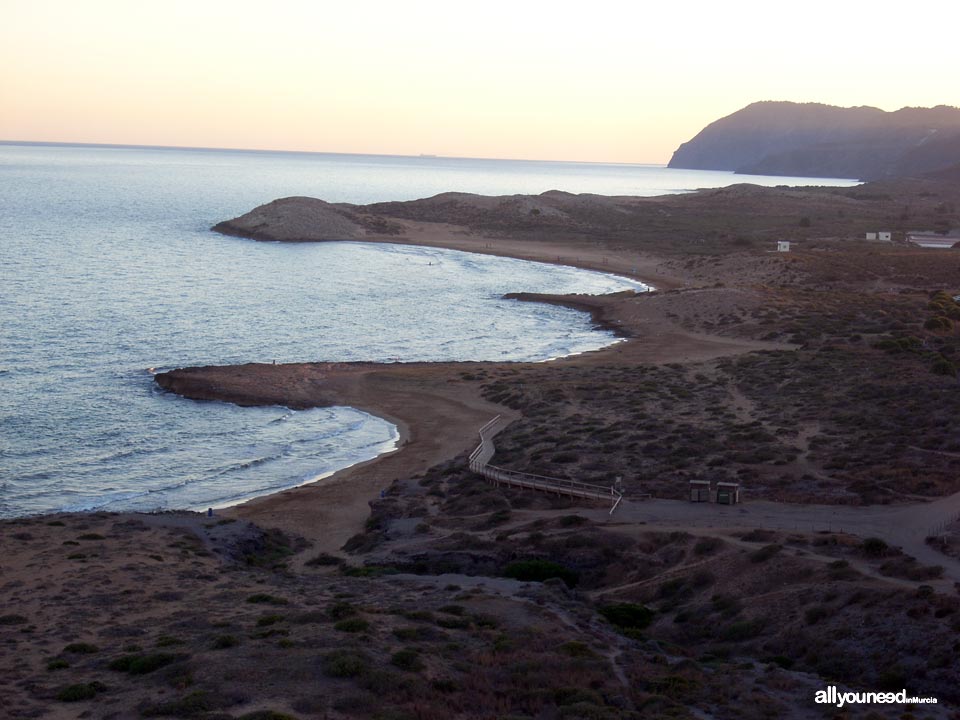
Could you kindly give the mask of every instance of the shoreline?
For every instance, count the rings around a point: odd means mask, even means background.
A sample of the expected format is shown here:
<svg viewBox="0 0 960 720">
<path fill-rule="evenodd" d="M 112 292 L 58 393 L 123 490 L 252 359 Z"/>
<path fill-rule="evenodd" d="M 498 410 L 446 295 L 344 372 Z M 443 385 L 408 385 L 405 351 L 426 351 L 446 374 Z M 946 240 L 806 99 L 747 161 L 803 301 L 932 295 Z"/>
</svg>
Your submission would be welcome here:
<svg viewBox="0 0 960 720">
<path fill-rule="evenodd" d="M 642 267 L 650 269 L 656 280 L 630 274 L 642 266 L 638 258 L 622 258 L 614 262 L 602 251 L 559 254 L 556 246 L 518 247 L 519 241 L 484 237 L 447 235 L 444 243 L 435 225 L 420 237 L 365 238 L 359 242 L 386 242 L 475 252 L 556 264 L 619 275 L 642 282 L 652 290 L 645 292 L 625 291 L 604 295 L 562 295 L 511 293 L 504 296 L 522 301 L 561 305 L 589 313 L 594 324 L 614 333 L 619 341 L 594 350 L 535 363 L 482 361 L 391 363 L 301 363 L 278 365 L 253 364 L 179 369 L 154 377 L 159 386 L 189 399 L 226 401 L 243 406 L 281 404 L 296 409 L 343 404 L 387 420 L 399 429 L 397 449 L 337 471 L 327 477 L 229 506 L 222 514 L 293 532 L 314 541 L 314 548 L 335 554 L 353 534 L 362 530 L 371 502 L 397 478 L 415 476 L 474 447 L 477 429 L 498 413 L 511 421 L 520 413 L 482 398 L 479 386 L 461 378 L 479 369 L 520 368 L 529 365 L 664 363 L 706 360 L 754 350 L 794 348 L 789 345 L 698 334 L 684 329 L 666 317 L 666 311 L 643 301 L 674 293 L 653 290 L 654 285 L 675 292 L 690 285 L 683 278 L 665 274 L 654 256 L 644 256 Z"/>
<path fill-rule="evenodd" d="M 406 245 L 437 248 L 537 262 L 599 272 L 623 277 L 646 285 L 651 292 L 661 290 L 665 291 L 690 287 L 690 281 L 662 268 L 660 259 L 650 254 L 633 251 L 625 254 L 618 248 L 609 248 L 596 243 L 589 244 L 564 242 L 527 241 L 504 237 L 497 237 L 443 223 L 392 220 L 404 228 L 404 235 L 373 234 L 337 242 L 347 242 Z"/>
</svg>

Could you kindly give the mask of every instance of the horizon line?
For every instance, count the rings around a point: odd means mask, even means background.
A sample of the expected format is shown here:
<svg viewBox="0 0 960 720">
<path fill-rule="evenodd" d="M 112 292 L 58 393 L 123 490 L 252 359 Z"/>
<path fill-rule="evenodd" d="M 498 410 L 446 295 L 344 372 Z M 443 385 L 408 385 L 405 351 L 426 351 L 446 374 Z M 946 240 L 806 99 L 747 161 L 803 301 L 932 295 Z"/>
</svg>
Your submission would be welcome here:
<svg viewBox="0 0 960 720">
<path fill-rule="evenodd" d="M 326 155 L 361 157 L 378 157 L 426 159 L 501 161 L 518 162 L 635 166 L 660 167 L 669 169 L 666 163 L 611 161 L 573 160 L 553 159 L 548 160 L 524 158 L 482 157 L 431 154 L 373 153 L 306 150 L 291 150 L 250 148 L 166 145 L 156 145 L 129 143 L 106 143 L 32 140 L 14 140 L 0 139 L 0 145 L 72 147 L 92 147 L 118 149 L 141 149 L 227 152 Z"/>
</svg>

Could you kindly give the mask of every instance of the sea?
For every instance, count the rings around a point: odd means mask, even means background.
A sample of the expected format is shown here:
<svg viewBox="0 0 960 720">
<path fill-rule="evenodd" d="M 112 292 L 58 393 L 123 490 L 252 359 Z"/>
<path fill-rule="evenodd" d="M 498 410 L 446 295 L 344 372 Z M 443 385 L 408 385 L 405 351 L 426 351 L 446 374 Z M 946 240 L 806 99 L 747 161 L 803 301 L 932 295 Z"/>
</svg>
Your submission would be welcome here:
<svg viewBox="0 0 960 720">
<path fill-rule="evenodd" d="M 398 429 L 383 419 L 344 406 L 293 412 L 285 407 L 241 408 L 223 403 L 189 401 L 158 389 L 152 373 L 182 366 L 252 362 L 477 360 L 540 361 L 596 349 L 618 341 L 611 333 L 594 327 L 587 315 L 571 309 L 502 299 L 507 292 L 601 293 L 646 287 L 627 278 L 559 266 L 440 249 L 345 242 L 314 244 L 262 243 L 213 234 L 209 227 L 279 197 L 302 195 L 353 203 L 415 199 L 449 191 L 502 195 L 557 190 L 623 195 L 656 195 L 747 182 L 765 185 L 855 184 L 851 181 L 742 176 L 723 172 L 672 170 L 662 166 L 139 147 L 0 143 L 0 518 L 60 511 L 200 509 L 224 506 L 312 481 L 396 448 Z"/>
</svg>

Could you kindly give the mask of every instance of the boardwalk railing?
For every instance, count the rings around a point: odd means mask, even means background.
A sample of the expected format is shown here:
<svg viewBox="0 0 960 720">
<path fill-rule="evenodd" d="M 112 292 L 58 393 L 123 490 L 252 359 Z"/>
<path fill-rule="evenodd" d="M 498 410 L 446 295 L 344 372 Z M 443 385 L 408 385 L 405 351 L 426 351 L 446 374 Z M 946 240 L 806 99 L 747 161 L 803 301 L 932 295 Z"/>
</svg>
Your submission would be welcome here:
<svg viewBox="0 0 960 720">
<path fill-rule="evenodd" d="M 929 532 L 927 533 L 927 537 L 937 537 L 945 534 L 949 527 L 954 524 L 960 522 L 960 513 L 957 513 L 930 528 Z"/>
<path fill-rule="evenodd" d="M 574 497 L 607 502 L 611 502 L 610 515 L 616 510 L 623 498 L 622 493 L 614 487 L 585 483 L 572 480 L 520 472 L 488 464 L 496 451 L 492 440 L 493 430 L 500 419 L 499 415 L 479 429 L 480 443 L 469 457 L 469 468 L 497 485 L 503 484 L 515 487 L 525 488 Z"/>
</svg>

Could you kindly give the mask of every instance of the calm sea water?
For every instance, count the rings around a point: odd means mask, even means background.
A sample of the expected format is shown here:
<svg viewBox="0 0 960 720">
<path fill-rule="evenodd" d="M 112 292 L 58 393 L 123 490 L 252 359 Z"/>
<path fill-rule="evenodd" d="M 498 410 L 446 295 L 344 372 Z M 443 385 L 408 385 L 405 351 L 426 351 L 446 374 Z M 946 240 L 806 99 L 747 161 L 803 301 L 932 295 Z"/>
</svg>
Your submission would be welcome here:
<svg viewBox="0 0 960 720">
<path fill-rule="evenodd" d="M 280 196 L 313 195 L 330 201 L 365 202 L 417 198 L 451 190 L 493 194 L 536 193 L 551 189 L 609 194 L 652 195 L 754 180 L 766 184 L 811 184 L 809 179 L 747 178 L 726 173 L 667 170 L 658 166 L 614 165 L 218 151 L 0 144 L 0 517 L 64 509 L 118 509 L 199 508 L 226 504 L 311 480 L 393 448 L 398 434 L 390 423 L 346 407 L 294 412 L 282 407 L 243 409 L 220 403 L 195 403 L 158 391 L 147 369 L 250 361 L 373 360 L 540 360 L 601 347 L 615 339 L 593 328 L 585 315 L 568 309 L 505 301 L 500 296 L 510 291 L 603 293 L 637 286 L 625 278 L 547 265 L 435 249 L 343 243 L 308 245 L 263 244 L 210 233 L 209 226 Z"/>
</svg>

